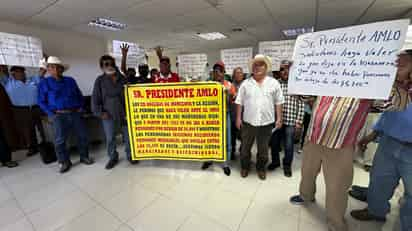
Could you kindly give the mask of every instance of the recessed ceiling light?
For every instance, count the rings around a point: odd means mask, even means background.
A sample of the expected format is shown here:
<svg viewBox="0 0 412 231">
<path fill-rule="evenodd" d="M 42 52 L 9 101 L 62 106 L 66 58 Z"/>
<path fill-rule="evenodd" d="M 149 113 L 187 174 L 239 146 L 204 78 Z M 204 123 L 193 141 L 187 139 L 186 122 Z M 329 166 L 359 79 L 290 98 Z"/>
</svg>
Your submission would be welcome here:
<svg viewBox="0 0 412 231">
<path fill-rule="evenodd" d="M 125 29 L 127 26 L 127 25 L 122 23 L 107 19 L 103 18 L 97 18 L 97 19 L 90 21 L 88 25 L 108 30 L 117 31 Z"/>
<path fill-rule="evenodd" d="M 282 30 L 282 32 L 286 35 L 284 36 L 290 37 L 294 37 L 302 34 L 309 33 L 313 32 L 314 31 L 314 27 L 309 27 L 307 28 L 295 28 Z"/>
<path fill-rule="evenodd" d="M 228 37 L 223 34 L 219 32 L 212 32 L 210 33 L 197 33 L 197 37 L 198 36 L 203 39 L 208 40 L 213 40 L 224 39 Z"/>
</svg>

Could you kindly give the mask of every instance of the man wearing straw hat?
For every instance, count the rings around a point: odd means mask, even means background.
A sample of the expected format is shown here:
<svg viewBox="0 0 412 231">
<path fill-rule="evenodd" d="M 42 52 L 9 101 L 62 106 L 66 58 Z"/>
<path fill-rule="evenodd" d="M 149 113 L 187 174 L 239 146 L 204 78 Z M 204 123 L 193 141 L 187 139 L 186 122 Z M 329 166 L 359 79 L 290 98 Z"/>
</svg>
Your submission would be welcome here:
<svg viewBox="0 0 412 231">
<path fill-rule="evenodd" d="M 70 170 L 72 163 L 70 159 L 70 156 L 66 149 L 66 142 L 69 132 L 73 129 L 77 138 L 77 142 L 80 155 L 80 162 L 87 165 L 91 165 L 94 161 L 89 157 L 88 146 L 88 142 L 85 125 L 82 116 L 83 105 L 84 103 L 82 94 L 75 80 L 71 77 L 63 76 L 63 72 L 68 69 L 68 65 L 63 64 L 58 57 L 50 56 L 47 60 L 47 70 L 51 77 L 42 80 L 39 86 L 39 104 L 41 108 L 49 117 L 53 124 L 55 139 L 55 148 L 59 163 L 60 163 L 60 173 L 64 173 Z"/>
</svg>

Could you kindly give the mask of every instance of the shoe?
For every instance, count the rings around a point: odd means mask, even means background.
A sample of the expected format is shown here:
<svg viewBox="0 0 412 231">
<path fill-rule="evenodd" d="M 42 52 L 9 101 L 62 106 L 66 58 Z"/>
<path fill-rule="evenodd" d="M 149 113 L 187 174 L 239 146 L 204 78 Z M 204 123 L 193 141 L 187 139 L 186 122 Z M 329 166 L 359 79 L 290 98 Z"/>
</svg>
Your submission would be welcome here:
<svg viewBox="0 0 412 231">
<path fill-rule="evenodd" d="M 129 159 L 128 160 L 131 165 L 135 165 L 139 164 L 139 160 L 135 160 Z"/>
<path fill-rule="evenodd" d="M 248 176 L 249 172 L 249 170 L 243 169 L 241 171 L 241 176 L 242 178 L 246 178 Z"/>
<path fill-rule="evenodd" d="M 258 174 L 259 179 L 264 180 L 266 179 L 266 172 L 264 171 L 259 171 L 257 172 Z"/>
<path fill-rule="evenodd" d="M 82 158 L 80 159 L 80 163 L 82 163 L 86 165 L 91 165 L 95 162 L 94 161 L 92 158 L 86 157 L 87 158 Z"/>
<path fill-rule="evenodd" d="M 59 172 L 63 174 L 63 173 L 67 172 L 71 169 L 72 163 L 70 161 L 66 161 L 62 163 L 61 163 Z"/>
<path fill-rule="evenodd" d="M 354 185 L 350 188 L 352 188 L 352 190 L 357 191 L 367 192 L 368 191 L 368 187 L 358 186 L 359 185 Z"/>
<path fill-rule="evenodd" d="M 230 167 L 223 167 L 223 171 L 226 176 L 230 176 L 231 175 L 231 171 Z"/>
<path fill-rule="evenodd" d="M 201 169 L 204 170 L 208 169 L 213 163 L 211 162 L 204 162 L 202 165 Z"/>
<path fill-rule="evenodd" d="M 373 215 L 369 213 L 368 208 L 364 208 L 366 209 L 358 210 L 354 210 L 350 213 L 353 218 L 360 221 L 370 221 L 385 222 L 386 220 L 386 218 L 382 217 L 378 217 Z"/>
<path fill-rule="evenodd" d="M 372 167 L 373 166 L 368 165 L 364 165 L 363 167 L 366 172 L 370 172 L 370 171 Z"/>
<path fill-rule="evenodd" d="M 299 195 L 295 195 L 297 196 L 294 196 L 290 198 L 290 202 L 295 205 L 301 205 L 306 203 L 306 201 Z M 314 199 L 310 201 L 311 203 L 315 202 L 315 199 Z"/>
<path fill-rule="evenodd" d="M 13 168 L 18 166 L 18 163 L 14 161 L 10 161 L 3 163 L 3 166 L 10 168 Z"/>
<path fill-rule="evenodd" d="M 29 150 L 26 155 L 28 157 L 29 157 L 33 156 L 39 152 L 40 151 L 36 148 L 33 148 L 29 149 Z"/>
<path fill-rule="evenodd" d="M 348 192 L 348 193 L 351 197 L 355 199 L 363 202 L 367 202 L 367 193 L 363 192 L 364 191 L 360 191 L 354 190 L 353 189 Z"/>
<path fill-rule="evenodd" d="M 283 168 L 284 172 L 284 175 L 287 177 L 292 177 L 292 171 L 290 166 L 284 166 L 284 170 Z"/>
<path fill-rule="evenodd" d="M 115 167 L 118 163 L 118 159 L 112 159 L 106 164 L 105 168 L 108 170 L 109 170 Z"/>
<path fill-rule="evenodd" d="M 268 166 L 268 169 L 269 171 L 273 171 L 280 167 L 280 164 L 274 164 L 273 162 Z"/>
</svg>

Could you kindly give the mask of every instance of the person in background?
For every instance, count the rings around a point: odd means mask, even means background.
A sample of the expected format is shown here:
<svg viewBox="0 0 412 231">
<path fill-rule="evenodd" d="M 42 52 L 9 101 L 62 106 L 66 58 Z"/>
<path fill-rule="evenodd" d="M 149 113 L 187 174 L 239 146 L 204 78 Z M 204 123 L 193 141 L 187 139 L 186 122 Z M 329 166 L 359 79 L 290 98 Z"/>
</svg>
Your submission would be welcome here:
<svg viewBox="0 0 412 231">
<path fill-rule="evenodd" d="M 171 69 L 170 58 L 166 56 L 163 56 L 163 52 L 162 48 L 158 47 L 157 46 L 156 51 L 156 52 L 159 58 L 160 68 L 160 72 L 153 80 L 154 83 L 167 83 L 180 82 L 180 78 L 177 73 L 175 73 L 171 72 Z"/>
<path fill-rule="evenodd" d="M 18 66 L 14 66 L 10 68 L 11 76 L 5 86 L 5 88 L 13 106 L 12 109 L 18 133 L 22 143 L 28 150 L 27 156 L 32 156 L 38 152 L 38 144 L 36 132 L 36 125 L 41 124 L 41 118 L 40 109 L 38 106 L 38 82 L 34 79 L 27 79 L 24 67 Z M 42 141 L 45 141 L 44 133 L 41 128 Z"/>
<path fill-rule="evenodd" d="M 266 180 L 266 165 L 268 161 L 268 145 L 271 135 L 274 122 L 276 129 L 280 129 L 283 123 L 282 118 L 282 106 L 284 99 L 279 82 L 273 78 L 266 75 L 271 69 L 271 58 L 258 54 L 250 63 L 250 69 L 253 74 L 253 78 L 246 79 L 242 84 L 237 95 L 235 102 L 237 104 L 236 121 L 236 127 L 241 130 L 241 138 L 242 142 L 241 149 L 241 177 L 247 177 L 250 171 L 251 159 L 251 149 L 256 138 L 258 150 L 256 168 L 258 173 L 258 177 L 262 180 Z"/>
<path fill-rule="evenodd" d="M 51 55 L 47 60 L 47 69 L 50 76 L 40 82 L 38 101 L 40 107 L 49 117 L 53 124 L 55 140 L 54 141 L 56 154 L 60 165 L 60 173 L 64 173 L 70 170 L 72 163 L 66 148 L 66 141 L 71 130 L 74 130 L 74 134 L 76 135 L 78 147 L 80 154 L 80 162 L 87 165 L 93 164 L 95 162 L 89 157 L 87 131 L 82 116 L 82 112 L 84 105 L 84 101 L 83 96 L 76 82 L 72 77 L 64 76 L 62 73 L 68 69 L 68 65 L 63 64 L 59 58 Z"/>
<path fill-rule="evenodd" d="M 412 50 L 407 50 L 400 53 L 397 64 L 398 67 L 396 83 L 398 87 L 398 92 L 409 92 L 409 97 L 407 97 L 407 107 L 405 111 L 391 112 L 385 111 L 373 129 L 380 135 L 378 148 L 375 155 L 370 175 L 370 180 L 367 195 L 367 199 L 368 207 L 361 210 L 355 210 L 351 212 L 352 217 L 358 220 L 365 221 L 385 221 L 385 216 L 390 210 L 390 205 L 389 201 L 392 197 L 395 190 L 401 179 L 405 188 L 403 204 L 401 204 L 400 215 L 401 231 L 407 231 L 412 230 L 412 131 L 412 105 L 411 101 L 412 97 L 411 93 L 412 87 Z"/>
<path fill-rule="evenodd" d="M 116 71 L 115 59 L 109 55 L 105 55 L 100 58 L 100 67 L 103 72 L 95 81 L 92 96 L 92 111 L 95 115 L 101 117 L 106 138 L 107 152 L 110 159 L 106 165 L 106 169 L 111 169 L 116 166 L 119 160 L 119 155 L 116 149 L 116 135 L 118 130 L 121 130 L 124 138 L 126 158 L 132 164 L 137 164 L 139 161 L 133 161 L 131 157 L 131 150 L 129 140 L 126 117 L 124 91 L 124 87 L 127 83 L 127 80 L 120 72 Z"/>
<path fill-rule="evenodd" d="M 275 78 L 277 80 L 279 80 L 281 78 L 281 74 L 280 71 L 272 71 L 272 75 L 274 79 Z"/>
<path fill-rule="evenodd" d="M 232 151 L 231 155 L 231 159 L 234 160 L 236 159 L 236 144 L 237 139 L 240 139 L 240 130 L 236 128 L 236 105 L 233 101 L 231 104 L 231 117 L 232 125 L 231 129 L 232 139 L 231 141 L 232 145 L 231 151 Z M 236 88 L 236 93 L 238 92 L 241 85 L 244 80 L 244 75 L 242 67 L 238 67 L 233 70 L 232 80 L 233 79 L 232 85 Z M 239 148 L 239 154 L 241 149 L 242 148 Z M 236 95 L 233 97 L 236 98 Z"/>
<path fill-rule="evenodd" d="M 230 160 L 231 148 L 231 105 L 236 94 L 236 90 L 234 86 L 228 81 L 224 79 L 224 74 L 225 66 L 223 62 L 219 61 L 213 66 L 214 80 L 212 80 L 222 84 L 227 94 L 227 104 L 226 127 L 226 132 L 227 130 L 226 138 L 227 136 L 226 143 L 227 149 L 225 154 L 226 156 L 226 161 L 223 165 L 223 170 L 225 175 L 230 176 L 231 172 L 231 170 L 228 164 L 229 160 Z M 209 168 L 212 164 L 212 162 L 204 162 L 202 166 L 202 170 L 205 170 Z"/>
<path fill-rule="evenodd" d="M 305 104 L 304 109 L 303 128 L 302 135 L 300 141 L 300 147 L 298 151 L 299 155 L 300 154 L 303 152 L 303 148 L 306 140 L 307 131 L 308 131 L 312 115 L 312 110 L 315 99 L 313 98 L 309 98 L 311 99 L 303 104 Z"/>
<path fill-rule="evenodd" d="M 127 61 L 127 56 L 129 48 L 128 44 L 123 44 L 121 47 L 122 52 L 121 69 L 123 73 L 125 73 L 127 79 L 127 83 L 130 84 L 136 84 L 149 83 L 150 81 L 148 77 L 149 73 L 149 68 L 147 64 L 142 63 L 138 65 L 139 76 L 136 77 L 136 71 L 132 68 L 128 68 L 126 71 Z"/>
<path fill-rule="evenodd" d="M 39 67 L 38 74 L 31 77 L 31 80 L 37 83 L 38 84 L 44 79 L 46 78 L 47 70 L 47 64 L 45 59 L 41 59 L 39 63 Z"/>
<path fill-rule="evenodd" d="M 0 83 L 0 161 L 2 165 L 11 168 L 18 166 L 17 162 L 12 161 L 12 151 L 19 148 L 20 144 L 19 143 L 19 139 L 17 131 L 15 126 L 15 122 L 13 117 L 13 113 L 11 109 L 11 102 L 4 87 Z"/>
<path fill-rule="evenodd" d="M 150 82 L 154 82 L 154 80 L 159 74 L 159 73 L 158 69 L 154 68 L 153 67 L 150 71 Z"/>
<path fill-rule="evenodd" d="M 8 66 L 6 65 L 2 65 L 1 63 L 0 68 L 0 85 L 1 83 L 4 87 L 5 86 L 9 79 L 9 75 Z"/>
<path fill-rule="evenodd" d="M 291 168 L 293 160 L 294 152 L 294 144 L 295 134 L 300 132 L 302 128 L 303 123 L 304 111 L 304 103 L 300 100 L 299 96 L 289 95 L 288 92 L 288 87 L 289 69 L 292 63 L 288 61 L 282 61 L 280 72 L 281 77 L 279 81 L 282 91 L 284 97 L 283 112 L 283 125 L 281 129 L 275 130 L 272 135 L 271 142 L 271 151 L 272 161 L 268 168 L 269 171 L 273 171 L 279 167 L 280 167 L 280 154 L 281 142 L 284 141 L 284 149 L 285 155 L 283 161 L 283 170 L 286 177 L 292 177 L 292 170 Z"/>
<path fill-rule="evenodd" d="M 316 180 L 321 168 L 325 177 L 326 191 L 326 209 L 328 224 L 330 230 L 347 231 L 348 227 L 344 217 L 346 212 L 348 199 L 348 190 L 352 184 L 353 176 L 353 165 L 354 149 L 361 130 L 365 122 L 371 106 L 379 106 L 379 108 L 386 110 L 405 110 L 410 101 L 407 90 L 402 89 L 397 82 L 393 87 L 390 100 L 387 102 L 374 102 L 370 100 L 345 97 L 320 97 L 316 103 L 313 112 L 313 116 L 308 135 L 309 139 L 304 148 L 304 154 L 302 164 L 300 190 L 300 194 L 290 198 L 291 203 L 299 205 L 315 201 L 316 184 Z M 403 73 L 407 67 L 403 65 L 399 65 L 404 57 L 400 55 L 397 74 L 397 79 L 404 78 Z M 395 147 L 393 141 L 389 139 L 390 149 L 400 151 L 401 146 Z M 389 184 L 384 193 L 381 198 L 385 198 L 393 185 Z M 385 188 L 381 186 L 379 190 Z M 377 213 L 376 216 L 382 215 Z"/>
</svg>

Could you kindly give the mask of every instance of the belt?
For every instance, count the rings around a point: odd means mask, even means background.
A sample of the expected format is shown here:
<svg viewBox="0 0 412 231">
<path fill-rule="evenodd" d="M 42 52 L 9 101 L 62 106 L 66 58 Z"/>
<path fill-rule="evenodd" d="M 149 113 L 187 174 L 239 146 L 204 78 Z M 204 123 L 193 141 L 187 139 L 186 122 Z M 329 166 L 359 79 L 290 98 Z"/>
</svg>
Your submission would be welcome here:
<svg viewBox="0 0 412 231">
<path fill-rule="evenodd" d="M 63 109 L 61 110 L 55 110 L 55 113 L 58 114 L 67 114 L 75 112 L 77 112 L 80 110 L 78 109 Z"/>
</svg>

